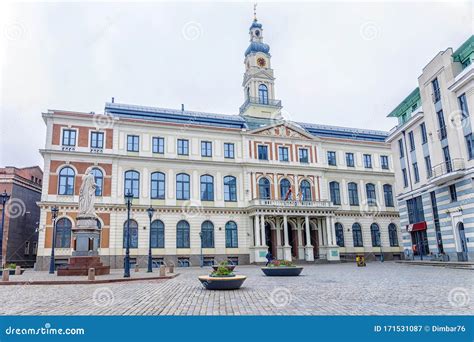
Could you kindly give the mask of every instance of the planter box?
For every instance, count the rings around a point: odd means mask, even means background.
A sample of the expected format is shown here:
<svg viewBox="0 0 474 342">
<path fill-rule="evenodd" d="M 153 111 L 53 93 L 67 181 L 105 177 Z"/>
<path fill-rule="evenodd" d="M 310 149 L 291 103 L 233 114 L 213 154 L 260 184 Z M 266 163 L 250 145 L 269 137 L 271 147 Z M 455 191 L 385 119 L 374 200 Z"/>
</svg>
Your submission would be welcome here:
<svg viewBox="0 0 474 342">
<path fill-rule="evenodd" d="M 229 271 L 233 271 L 235 269 L 236 265 L 227 265 L 225 266 Z M 213 270 L 216 271 L 217 271 L 217 270 L 219 266 L 220 265 L 212 265 Z"/>
<path fill-rule="evenodd" d="M 298 276 L 302 273 L 303 267 L 281 267 L 275 266 L 277 267 L 263 267 L 261 268 L 263 272 L 266 276 Z"/>
<path fill-rule="evenodd" d="M 9 275 L 15 275 L 15 269 L 9 269 Z M 0 276 L 3 275 L 3 270 L 0 269 Z M 20 274 L 23 274 L 25 270 L 23 269 L 21 269 Z"/>
<path fill-rule="evenodd" d="M 217 277 L 203 276 L 199 276 L 199 280 L 206 289 L 211 290 L 232 290 L 239 289 L 242 285 L 246 279 L 246 276 L 238 275 L 227 277 Z"/>
</svg>

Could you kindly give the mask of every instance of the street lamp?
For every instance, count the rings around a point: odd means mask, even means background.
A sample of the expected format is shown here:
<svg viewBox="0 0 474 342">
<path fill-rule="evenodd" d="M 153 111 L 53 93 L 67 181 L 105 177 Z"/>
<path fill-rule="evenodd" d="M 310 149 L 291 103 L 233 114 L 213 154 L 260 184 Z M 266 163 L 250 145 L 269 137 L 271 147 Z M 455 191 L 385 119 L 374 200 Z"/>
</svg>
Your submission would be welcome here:
<svg viewBox="0 0 474 342">
<path fill-rule="evenodd" d="M 381 262 L 384 262 L 384 258 L 383 253 L 381 239 L 381 234 L 379 230 L 378 235 L 379 242 L 381 257 Z"/>
<path fill-rule="evenodd" d="M 51 254 L 50 261 L 49 274 L 54 274 L 55 268 L 55 255 L 56 235 L 56 220 L 58 215 L 59 209 L 55 206 L 51 208 L 53 223 L 53 230 L 52 235 L 53 233 L 52 242 Z"/>
<path fill-rule="evenodd" d="M 202 269 L 203 265 L 203 251 L 202 244 L 203 246 L 202 239 L 202 231 L 200 232 L 199 233 L 201 243 L 200 254 L 200 266 Z"/>
<path fill-rule="evenodd" d="M 149 219 L 149 241 L 148 260 L 148 268 L 147 272 L 151 273 L 152 271 L 152 251 L 151 240 L 152 236 L 151 231 L 152 219 L 154 214 L 156 210 L 151 205 L 147 210 L 148 215 Z"/>
<path fill-rule="evenodd" d="M 124 197 L 125 199 L 126 204 L 127 208 L 127 219 L 126 240 L 126 252 L 124 262 L 124 277 L 128 278 L 129 276 L 130 278 L 130 213 L 132 204 L 133 196 L 133 195 L 130 190 L 128 190 Z"/>
<path fill-rule="evenodd" d="M 0 257 L 2 261 L 1 262 L 2 269 L 4 268 L 5 262 L 4 258 L 3 257 L 3 236 L 5 217 L 5 207 L 7 202 L 10 198 L 10 195 L 4 189 L 4 192 L 0 194 L 0 197 L 2 205 L 2 218 L 1 220 L 2 224 L 0 232 Z"/>
</svg>

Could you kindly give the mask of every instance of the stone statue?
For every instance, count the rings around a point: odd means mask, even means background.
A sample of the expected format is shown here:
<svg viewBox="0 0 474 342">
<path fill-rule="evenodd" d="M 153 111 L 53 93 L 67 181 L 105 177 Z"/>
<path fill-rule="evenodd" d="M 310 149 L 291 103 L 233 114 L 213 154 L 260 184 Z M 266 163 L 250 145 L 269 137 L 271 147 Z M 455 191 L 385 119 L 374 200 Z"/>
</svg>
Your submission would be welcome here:
<svg viewBox="0 0 474 342">
<path fill-rule="evenodd" d="M 78 217 L 95 217 L 95 210 L 94 206 L 95 202 L 95 193 L 97 186 L 95 182 L 95 178 L 92 172 L 92 168 L 88 168 L 85 174 L 82 178 L 82 184 L 80 189 L 79 198 L 79 204 Z"/>
</svg>

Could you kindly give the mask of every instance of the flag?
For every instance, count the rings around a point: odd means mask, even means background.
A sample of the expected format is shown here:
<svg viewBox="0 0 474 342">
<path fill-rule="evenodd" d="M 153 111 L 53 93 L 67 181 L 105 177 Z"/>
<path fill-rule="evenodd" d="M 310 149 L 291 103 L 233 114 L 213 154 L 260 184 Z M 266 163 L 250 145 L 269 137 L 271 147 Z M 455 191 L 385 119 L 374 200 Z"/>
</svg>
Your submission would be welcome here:
<svg viewBox="0 0 474 342">
<path fill-rule="evenodd" d="M 288 200 L 292 192 L 292 191 L 291 187 L 289 187 L 287 192 L 285 196 L 285 200 Z"/>
</svg>

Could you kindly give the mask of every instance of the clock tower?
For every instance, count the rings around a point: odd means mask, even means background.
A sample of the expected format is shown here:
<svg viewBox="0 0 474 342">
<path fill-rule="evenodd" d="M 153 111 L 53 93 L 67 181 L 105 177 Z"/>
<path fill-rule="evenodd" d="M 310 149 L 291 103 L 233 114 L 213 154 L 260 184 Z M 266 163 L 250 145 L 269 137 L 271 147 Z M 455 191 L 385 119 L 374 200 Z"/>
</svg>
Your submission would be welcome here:
<svg viewBox="0 0 474 342">
<path fill-rule="evenodd" d="M 271 58 L 269 45 L 263 42 L 263 31 L 262 24 L 257 21 L 256 14 L 249 30 L 250 40 L 250 44 L 246 50 L 244 62 L 245 66 L 245 71 L 242 85 L 244 89 L 244 102 L 240 109 L 240 115 L 268 119 L 282 119 L 281 112 L 281 101 L 275 99 L 274 78 L 273 70 L 271 67 Z"/>
</svg>

